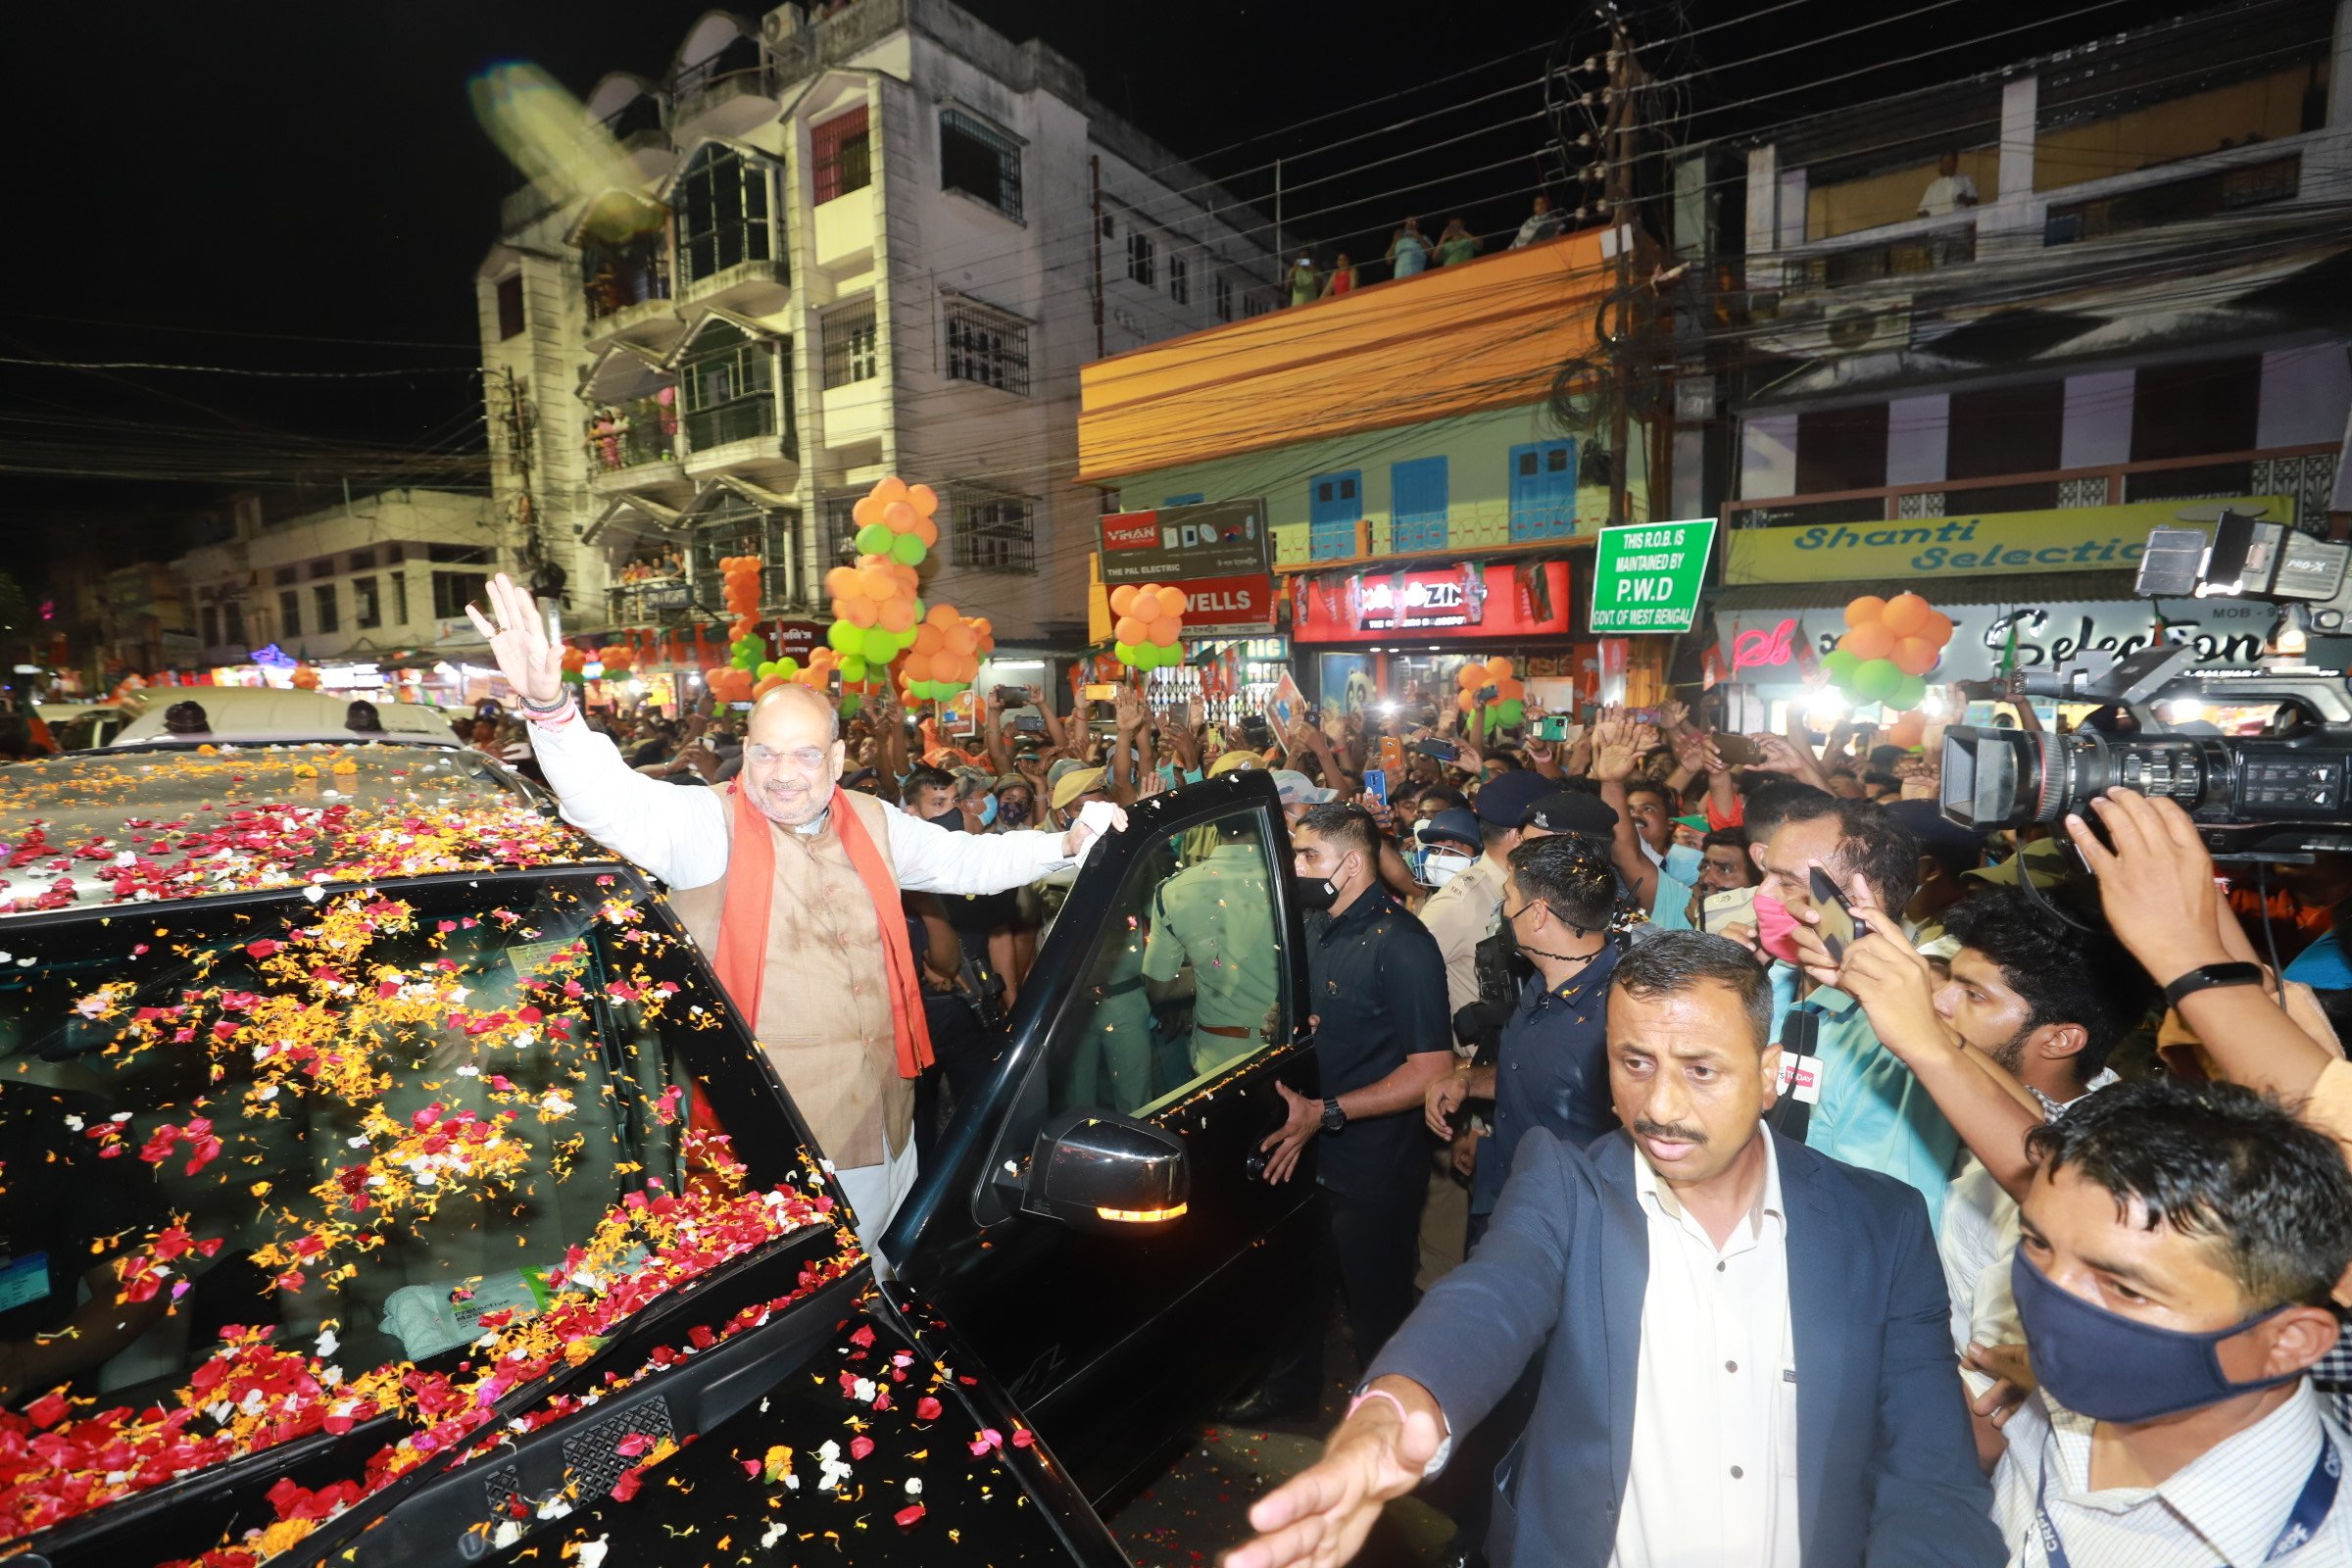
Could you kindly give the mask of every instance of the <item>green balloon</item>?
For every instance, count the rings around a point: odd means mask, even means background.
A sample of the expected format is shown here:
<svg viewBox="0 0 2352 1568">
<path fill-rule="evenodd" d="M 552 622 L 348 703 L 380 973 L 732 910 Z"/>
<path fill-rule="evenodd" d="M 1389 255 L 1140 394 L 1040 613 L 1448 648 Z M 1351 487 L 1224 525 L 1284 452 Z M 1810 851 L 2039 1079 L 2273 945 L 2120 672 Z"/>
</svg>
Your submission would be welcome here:
<svg viewBox="0 0 2352 1568">
<path fill-rule="evenodd" d="M 900 564 L 914 565 L 920 563 L 924 558 L 927 548 L 918 537 L 912 534 L 896 535 L 887 550 L 892 560 Z"/>
<path fill-rule="evenodd" d="M 868 659 L 858 655 L 851 655 L 844 658 L 839 667 L 844 680 L 850 682 L 859 682 L 867 678 Z"/>
<path fill-rule="evenodd" d="M 1524 702 L 1519 700 L 1505 700 L 1489 710 L 1505 727 L 1517 726 L 1523 722 L 1525 711 Z"/>
<path fill-rule="evenodd" d="M 801 666 L 797 659 L 788 656 L 776 662 L 776 672 L 789 679 L 801 672 Z"/>
<path fill-rule="evenodd" d="M 828 628 L 827 643 L 834 649 L 845 654 L 858 650 L 862 645 L 859 628 L 848 620 L 837 620 Z"/>
<path fill-rule="evenodd" d="M 927 605 L 923 599 L 916 597 L 913 602 L 913 611 L 915 623 L 918 627 L 923 623 L 927 614 Z M 913 635 L 911 631 L 907 635 L 910 644 Z"/>
<path fill-rule="evenodd" d="M 1113 655 L 1117 662 L 1123 664 L 1133 665 L 1137 663 L 1135 645 L 1121 641 L 1114 643 Z"/>
<path fill-rule="evenodd" d="M 1891 660 L 1879 659 L 1863 662 L 1855 672 L 1850 683 L 1850 689 L 1857 696 L 1873 701 L 1884 702 L 1891 698 L 1905 677 Z"/>
<path fill-rule="evenodd" d="M 861 698 L 855 694 L 845 694 L 840 701 L 840 712 L 845 715 L 854 715 L 861 706 Z"/>
<path fill-rule="evenodd" d="M 730 664 L 734 667 L 748 672 L 752 670 L 757 661 L 754 656 L 742 653 L 736 653 L 730 657 Z"/>
<path fill-rule="evenodd" d="M 1832 682 L 1841 687 L 1850 685 L 1855 672 L 1863 662 L 1845 649 L 1837 649 L 1821 657 L 1821 667 Z"/>
<path fill-rule="evenodd" d="M 583 671 L 575 669 L 566 669 L 562 672 L 562 680 L 565 683 L 576 685 L 585 685 L 585 676 Z"/>
<path fill-rule="evenodd" d="M 885 526 L 879 523 L 870 523 L 860 526 L 855 536 L 855 544 L 861 554 L 878 555 L 890 552 L 895 535 Z"/>
<path fill-rule="evenodd" d="M 1924 677 L 1915 675 L 1905 675 L 1894 693 L 1887 701 L 1889 706 L 1899 711 L 1908 711 L 1917 708 L 1924 700 L 1927 690 L 1927 683 Z"/>
</svg>

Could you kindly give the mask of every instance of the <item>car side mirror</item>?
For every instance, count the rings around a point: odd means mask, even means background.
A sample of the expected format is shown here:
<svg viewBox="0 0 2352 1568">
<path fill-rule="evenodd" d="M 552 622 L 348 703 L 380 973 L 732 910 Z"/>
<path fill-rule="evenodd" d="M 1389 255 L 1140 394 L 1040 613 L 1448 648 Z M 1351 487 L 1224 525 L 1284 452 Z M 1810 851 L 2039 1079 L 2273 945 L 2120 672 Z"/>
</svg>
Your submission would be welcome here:
<svg viewBox="0 0 2352 1568">
<path fill-rule="evenodd" d="M 1021 1211 L 1085 1231 L 1118 1233 L 1158 1226 L 1182 1217 L 1189 1204 L 1190 1174 L 1185 1146 L 1179 1138 L 1150 1123 L 1104 1111 L 1076 1108 L 1053 1117 L 1037 1134 L 1021 1195 Z"/>
</svg>

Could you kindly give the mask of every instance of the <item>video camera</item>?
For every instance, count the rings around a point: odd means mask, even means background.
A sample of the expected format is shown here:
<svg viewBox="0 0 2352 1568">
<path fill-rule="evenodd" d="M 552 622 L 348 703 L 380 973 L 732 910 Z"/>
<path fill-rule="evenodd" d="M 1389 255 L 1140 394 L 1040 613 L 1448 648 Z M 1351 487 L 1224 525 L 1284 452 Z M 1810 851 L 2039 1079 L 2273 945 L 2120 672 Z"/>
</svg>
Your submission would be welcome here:
<svg viewBox="0 0 2352 1568">
<path fill-rule="evenodd" d="M 2223 509 L 2212 529 L 2158 527 L 2151 532 L 2133 588 L 2141 598 L 2234 597 L 2282 605 L 2275 645 L 2283 657 L 2262 670 L 2191 672 L 2195 648 L 2164 641 L 2121 659 L 2090 652 L 2080 667 L 2025 675 L 2026 694 L 2110 706 L 2112 722 L 2064 735 L 1955 725 L 1943 735 L 1940 805 L 1950 820 L 1981 829 L 2060 823 L 2069 814 L 2088 815 L 2088 801 L 2116 786 L 2173 799 L 2186 810 L 2216 858 L 2306 859 L 2319 851 L 2352 851 L 2352 684 L 2343 673 L 2301 662 L 2304 627 L 2331 636 L 2352 631 L 2352 545 L 2316 539 L 2257 514 Z M 2265 734 L 2227 736 L 2208 720 L 2160 721 L 2158 703 L 2230 707 L 2277 705 Z"/>
</svg>

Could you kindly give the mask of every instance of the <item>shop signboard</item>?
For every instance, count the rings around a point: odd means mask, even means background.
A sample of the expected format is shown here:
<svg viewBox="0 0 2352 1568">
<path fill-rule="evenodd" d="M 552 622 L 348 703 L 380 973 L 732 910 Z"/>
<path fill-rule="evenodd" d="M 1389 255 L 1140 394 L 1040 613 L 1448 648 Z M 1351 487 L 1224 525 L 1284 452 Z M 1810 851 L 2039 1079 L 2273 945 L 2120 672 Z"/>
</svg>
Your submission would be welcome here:
<svg viewBox="0 0 2352 1568">
<path fill-rule="evenodd" d="M 690 588 L 683 582 L 670 583 L 647 585 L 639 590 L 639 600 L 642 608 L 647 613 L 686 610 L 690 604 Z"/>
<path fill-rule="evenodd" d="M 1270 540 L 1263 501 L 1255 498 L 1166 507 L 1151 511 L 1108 514 L 1101 517 L 1102 579 L 1106 585 L 1176 582 L 1269 573 Z"/>
<path fill-rule="evenodd" d="M 1268 572 L 1236 576 L 1182 579 L 1177 584 L 1188 598 L 1182 632 L 1188 640 L 1236 633 L 1261 633 L 1274 628 L 1276 600 L 1272 577 Z"/>
<path fill-rule="evenodd" d="M 1292 578 L 1294 638 L 1304 643 L 1383 642 L 1390 639 L 1465 638 L 1485 640 L 1557 637 L 1571 634 L 1568 568 L 1564 562 L 1493 564 L 1387 572 L 1360 572 L 1340 576 L 1302 574 Z"/>
<path fill-rule="evenodd" d="M 1589 629 L 1594 633 L 1688 633 L 1694 620 L 1717 524 L 1713 518 L 1695 520 L 1626 524 L 1604 528 L 1598 533 Z"/>
<path fill-rule="evenodd" d="M 2219 501 L 2171 501 L 1927 518 L 1734 529 L 1730 536 L 1726 582 L 1732 584 L 1821 582 L 1900 583 L 1934 600 L 1936 580 L 1979 575 L 2135 569 L 2150 529 L 2159 526 L 2207 526 L 2220 506 L 2290 521 L 2295 515 L 2294 502 L 2283 495 Z"/>
<path fill-rule="evenodd" d="M 1989 605 L 1936 605 L 1954 622 L 1954 634 L 1927 678 L 1934 683 L 1996 678 L 2005 668 L 2047 669 L 2080 662 L 2086 652 L 2123 658 L 2161 637 L 2193 646 L 2200 667 L 2250 667 L 2260 662 L 2279 612 L 2275 604 L 2233 599 L 2107 601 L 2043 601 Z M 1802 683 L 1845 630 L 1838 612 L 1769 608 L 1717 613 L 1716 623 L 1725 647 L 1731 650 L 1735 680 L 1753 686 Z"/>
<path fill-rule="evenodd" d="M 801 620 L 785 620 L 776 623 L 775 645 L 777 658 L 791 657 L 805 664 L 817 646 L 824 641 L 825 628 L 816 622 Z"/>
</svg>

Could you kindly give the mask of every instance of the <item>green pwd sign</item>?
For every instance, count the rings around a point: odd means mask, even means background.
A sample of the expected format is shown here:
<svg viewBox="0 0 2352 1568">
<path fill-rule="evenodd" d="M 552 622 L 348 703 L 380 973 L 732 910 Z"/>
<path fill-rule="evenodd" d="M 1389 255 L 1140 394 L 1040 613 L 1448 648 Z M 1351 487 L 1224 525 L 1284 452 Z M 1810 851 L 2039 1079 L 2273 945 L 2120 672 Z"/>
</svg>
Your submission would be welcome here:
<svg viewBox="0 0 2352 1568">
<path fill-rule="evenodd" d="M 1605 528 L 1598 534 L 1589 629 L 1592 633 L 1688 633 L 1694 620 L 1717 523 L 1712 519 L 1627 524 Z"/>
</svg>

